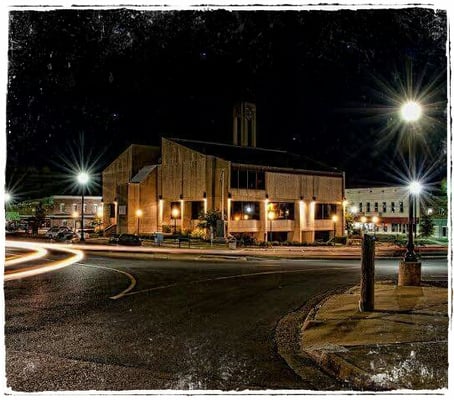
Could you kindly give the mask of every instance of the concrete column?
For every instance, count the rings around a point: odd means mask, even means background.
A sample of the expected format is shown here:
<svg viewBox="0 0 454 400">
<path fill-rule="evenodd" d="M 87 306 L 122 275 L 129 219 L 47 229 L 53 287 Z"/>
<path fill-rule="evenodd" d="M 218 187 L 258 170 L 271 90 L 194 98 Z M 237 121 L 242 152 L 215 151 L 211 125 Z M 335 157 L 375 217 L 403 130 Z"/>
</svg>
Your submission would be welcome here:
<svg viewBox="0 0 454 400">
<path fill-rule="evenodd" d="M 402 260 L 399 264 L 398 282 L 398 286 L 420 286 L 421 278 L 421 262 L 407 262 Z"/>
</svg>

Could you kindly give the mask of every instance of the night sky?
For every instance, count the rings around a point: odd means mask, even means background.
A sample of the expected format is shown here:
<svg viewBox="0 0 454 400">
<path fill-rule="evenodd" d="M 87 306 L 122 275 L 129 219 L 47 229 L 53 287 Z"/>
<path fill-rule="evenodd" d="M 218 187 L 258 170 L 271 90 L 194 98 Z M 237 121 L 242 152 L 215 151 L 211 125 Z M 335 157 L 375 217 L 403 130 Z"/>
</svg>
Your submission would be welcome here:
<svg viewBox="0 0 454 400">
<path fill-rule="evenodd" d="M 234 103 L 242 100 L 257 103 L 257 140 L 260 147 L 290 150 L 346 172 L 348 186 L 368 186 L 395 182 L 389 172 L 406 158 L 400 141 L 388 133 L 396 130 L 396 113 L 389 112 L 394 94 L 409 88 L 426 96 L 427 118 L 423 126 L 425 138 L 420 145 L 425 165 L 434 166 L 433 180 L 446 176 L 446 91 L 447 69 L 446 46 L 446 12 L 421 8 L 395 10 L 283 11 L 161 11 L 117 9 L 112 10 L 86 9 L 11 11 L 9 32 L 7 120 L 7 160 L 6 183 L 24 198 L 70 190 L 64 178 L 73 159 L 83 154 L 85 163 L 92 163 L 98 173 L 131 143 L 158 145 L 162 136 L 232 143 L 232 110 Z"/>
</svg>

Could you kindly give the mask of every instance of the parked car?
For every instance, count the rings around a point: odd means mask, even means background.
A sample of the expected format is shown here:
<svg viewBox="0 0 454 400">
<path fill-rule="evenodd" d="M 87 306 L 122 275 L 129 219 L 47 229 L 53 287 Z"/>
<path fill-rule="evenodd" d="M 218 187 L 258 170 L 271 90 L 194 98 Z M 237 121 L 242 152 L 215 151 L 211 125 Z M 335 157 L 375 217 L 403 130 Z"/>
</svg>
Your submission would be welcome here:
<svg viewBox="0 0 454 400">
<path fill-rule="evenodd" d="M 118 238 L 118 244 L 123 245 L 137 246 L 141 246 L 142 245 L 142 241 L 139 237 L 139 236 L 131 234 L 121 234 Z"/>
<path fill-rule="evenodd" d="M 94 233 L 96 231 L 92 228 L 84 228 L 83 230 L 84 234 L 84 239 L 88 239 L 90 236 L 90 235 Z M 77 229 L 77 232 L 81 237 L 82 229 Z"/>
<path fill-rule="evenodd" d="M 58 226 L 50 228 L 45 234 L 45 237 L 49 239 L 56 239 L 57 235 L 62 232 L 71 232 L 73 231 L 69 228 L 65 226 L 57 227 Z"/>
<path fill-rule="evenodd" d="M 109 244 L 118 244 L 119 238 L 120 235 L 118 234 L 113 234 L 109 239 Z"/>
<path fill-rule="evenodd" d="M 76 242 L 80 240 L 80 235 L 70 230 L 68 231 L 63 231 L 58 233 L 55 239 L 56 241 L 61 242 Z"/>
</svg>

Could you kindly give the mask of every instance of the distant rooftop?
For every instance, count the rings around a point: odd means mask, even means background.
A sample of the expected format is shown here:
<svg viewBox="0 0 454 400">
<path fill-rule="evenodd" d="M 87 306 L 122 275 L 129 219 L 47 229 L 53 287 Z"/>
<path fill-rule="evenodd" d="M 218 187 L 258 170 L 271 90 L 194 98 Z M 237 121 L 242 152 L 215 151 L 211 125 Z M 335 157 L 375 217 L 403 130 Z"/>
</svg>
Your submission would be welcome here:
<svg viewBox="0 0 454 400">
<path fill-rule="evenodd" d="M 191 149 L 206 155 L 211 155 L 238 164 L 250 164 L 258 166 L 281 168 L 299 169 L 335 173 L 341 173 L 341 171 L 323 164 L 319 162 L 303 156 L 285 151 L 261 148 L 257 147 L 246 147 L 234 145 L 210 142 L 172 138 L 168 139 Z"/>
</svg>

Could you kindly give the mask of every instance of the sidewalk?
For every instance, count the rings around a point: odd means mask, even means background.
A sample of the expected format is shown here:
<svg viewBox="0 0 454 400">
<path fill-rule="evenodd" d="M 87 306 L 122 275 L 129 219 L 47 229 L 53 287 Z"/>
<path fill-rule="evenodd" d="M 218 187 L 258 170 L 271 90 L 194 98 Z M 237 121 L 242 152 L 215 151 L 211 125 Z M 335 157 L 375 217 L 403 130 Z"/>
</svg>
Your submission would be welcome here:
<svg viewBox="0 0 454 400">
<path fill-rule="evenodd" d="M 446 389 L 448 385 L 448 289 L 434 286 L 410 287 L 399 287 L 390 283 L 375 283 L 375 312 L 358 312 L 359 292 L 359 285 L 344 293 L 332 295 L 319 303 L 308 313 L 301 328 L 299 338 L 299 351 L 301 356 L 308 356 L 324 370 L 342 380 L 348 382 L 359 390 L 393 390 L 400 389 L 425 390 Z"/>
</svg>

